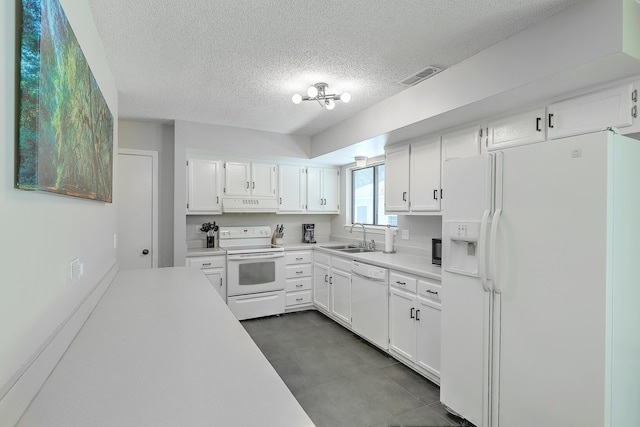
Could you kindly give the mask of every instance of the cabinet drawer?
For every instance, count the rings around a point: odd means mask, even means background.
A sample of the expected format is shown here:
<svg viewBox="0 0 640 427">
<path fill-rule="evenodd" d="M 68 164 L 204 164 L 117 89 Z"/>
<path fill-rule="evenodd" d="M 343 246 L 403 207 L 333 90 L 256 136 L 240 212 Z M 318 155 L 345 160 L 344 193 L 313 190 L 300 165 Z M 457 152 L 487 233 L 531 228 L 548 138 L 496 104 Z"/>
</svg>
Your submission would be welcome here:
<svg viewBox="0 0 640 427">
<path fill-rule="evenodd" d="M 331 260 L 331 268 L 333 269 L 337 269 L 345 271 L 350 273 L 351 271 L 351 267 L 352 261 L 349 259 L 342 258 L 338 257 L 332 257 Z"/>
<path fill-rule="evenodd" d="M 286 305 L 287 307 L 305 304 L 311 304 L 311 290 L 306 291 L 291 293 L 286 295 Z"/>
<path fill-rule="evenodd" d="M 422 280 L 418 280 L 418 292 L 419 296 L 428 299 L 434 300 L 439 302 L 441 299 L 441 285 L 434 281 Z"/>
<path fill-rule="evenodd" d="M 403 289 L 415 293 L 417 289 L 417 279 L 411 276 L 402 274 L 395 272 L 390 272 L 390 279 L 389 281 L 390 285 L 400 289 Z"/>
<path fill-rule="evenodd" d="M 312 259 L 312 253 L 309 251 L 298 251 L 294 252 L 286 252 L 285 257 L 285 262 L 287 265 L 300 264 L 311 263 Z"/>
<path fill-rule="evenodd" d="M 303 277 L 301 278 L 287 279 L 285 283 L 285 292 L 292 292 L 306 290 L 312 290 L 312 277 Z"/>
<path fill-rule="evenodd" d="M 301 264 L 303 265 L 298 265 L 286 266 L 286 278 L 289 279 L 299 277 L 311 276 L 312 269 L 311 268 L 311 264 Z"/>
<path fill-rule="evenodd" d="M 208 256 L 204 257 L 187 257 L 187 266 L 191 267 L 206 268 L 224 268 L 226 264 L 226 256 Z"/>
<path fill-rule="evenodd" d="M 328 266 L 329 265 L 330 257 L 329 255 L 316 251 L 313 256 L 314 262 L 320 263 Z"/>
</svg>

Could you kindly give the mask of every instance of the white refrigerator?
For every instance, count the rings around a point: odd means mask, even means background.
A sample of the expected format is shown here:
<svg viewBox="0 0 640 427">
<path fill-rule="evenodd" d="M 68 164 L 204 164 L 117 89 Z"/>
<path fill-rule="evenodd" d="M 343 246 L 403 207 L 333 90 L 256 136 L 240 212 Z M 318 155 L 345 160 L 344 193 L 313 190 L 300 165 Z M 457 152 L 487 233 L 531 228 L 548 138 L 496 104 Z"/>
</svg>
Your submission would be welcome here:
<svg viewBox="0 0 640 427">
<path fill-rule="evenodd" d="M 475 157 L 445 161 L 443 172 L 445 204 L 443 215 L 441 401 L 445 406 L 478 427 L 640 426 L 640 237 L 640 141 L 605 131 L 597 133 L 511 148 Z"/>
</svg>

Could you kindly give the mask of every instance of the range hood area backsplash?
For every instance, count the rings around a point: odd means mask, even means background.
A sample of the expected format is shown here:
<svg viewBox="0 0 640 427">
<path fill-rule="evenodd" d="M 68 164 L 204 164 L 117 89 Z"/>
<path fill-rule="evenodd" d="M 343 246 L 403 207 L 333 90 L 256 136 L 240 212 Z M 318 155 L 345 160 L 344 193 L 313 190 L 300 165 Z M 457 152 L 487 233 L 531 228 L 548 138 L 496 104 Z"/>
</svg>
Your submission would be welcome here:
<svg viewBox="0 0 640 427">
<path fill-rule="evenodd" d="M 349 233 L 349 227 L 344 227 L 345 219 L 343 215 L 284 215 L 257 213 L 240 213 L 209 216 L 186 216 L 186 238 L 188 247 L 204 247 L 205 234 L 199 231 L 203 223 L 215 221 L 218 226 L 269 226 L 273 229 L 278 224 L 284 224 L 283 244 L 294 244 L 301 243 L 303 235 L 302 224 L 311 223 L 315 224 L 315 239 L 319 243 L 335 240 L 353 243 L 363 240 L 360 227 L 355 227 L 353 233 Z M 400 215 L 398 219 L 397 233 L 394 244 L 397 251 L 431 258 L 431 239 L 441 237 L 442 220 L 440 216 L 406 216 Z M 367 240 L 375 239 L 377 248 L 384 249 L 384 234 L 376 234 L 367 232 Z M 401 239 L 401 230 L 409 230 L 409 239 Z"/>
<path fill-rule="evenodd" d="M 206 222 L 211 222 L 215 221 L 218 226 L 270 226 L 273 230 L 277 224 L 284 224 L 284 232 L 283 243 L 298 243 L 302 242 L 302 223 L 311 223 L 315 224 L 315 237 L 317 242 L 328 241 L 330 237 L 332 215 L 281 215 L 265 213 L 227 213 L 222 215 L 211 215 L 197 216 L 191 215 L 186 217 L 186 238 L 187 242 L 197 241 L 199 240 L 204 241 L 205 237 L 204 233 L 199 231 L 202 224 Z"/>
</svg>

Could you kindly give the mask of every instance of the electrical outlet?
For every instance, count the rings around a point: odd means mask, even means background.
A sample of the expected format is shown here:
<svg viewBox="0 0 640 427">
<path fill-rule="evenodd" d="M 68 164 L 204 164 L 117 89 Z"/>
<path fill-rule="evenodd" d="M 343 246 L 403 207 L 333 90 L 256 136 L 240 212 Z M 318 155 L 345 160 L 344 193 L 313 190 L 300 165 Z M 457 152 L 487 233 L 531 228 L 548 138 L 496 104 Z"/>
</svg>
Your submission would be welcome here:
<svg viewBox="0 0 640 427">
<path fill-rule="evenodd" d="M 82 263 L 81 264 L 79 258 L 75 258 L 70 264 L 70 275 L 71 279 L 76 279 L 83 275 L 84 271 L 84 267 Z"/>
<path fill-rule="evenodd" d="M 404 240 L 408 240 L 409 238 L 409 230 L 407 229 L 403 229 L 401 234 L 401 238 Z"/>
</svg>

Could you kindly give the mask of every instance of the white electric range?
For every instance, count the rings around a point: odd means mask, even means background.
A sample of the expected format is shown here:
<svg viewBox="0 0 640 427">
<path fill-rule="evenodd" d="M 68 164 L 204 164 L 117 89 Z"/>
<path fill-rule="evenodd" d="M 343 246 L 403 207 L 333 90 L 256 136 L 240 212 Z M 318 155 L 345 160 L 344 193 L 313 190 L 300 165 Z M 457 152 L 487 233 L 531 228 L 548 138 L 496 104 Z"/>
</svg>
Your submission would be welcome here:
<svg viewBox="0 0 640 427">
<path fill-rule="evenodd" d="M 219 227 L 219 246 L 227 251 L 227 304 L 238 320 L 254 318 L 284 313 L 285 307 L 285 258 L 284 249 L 271 244 L 272 229 L 268 226 L 252 226 L 248 227 Z"/>
</svg>

